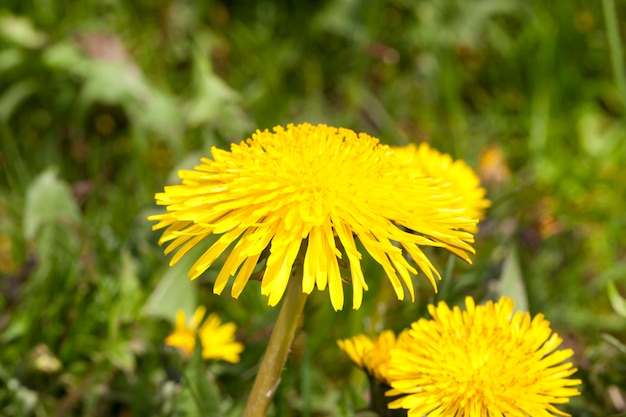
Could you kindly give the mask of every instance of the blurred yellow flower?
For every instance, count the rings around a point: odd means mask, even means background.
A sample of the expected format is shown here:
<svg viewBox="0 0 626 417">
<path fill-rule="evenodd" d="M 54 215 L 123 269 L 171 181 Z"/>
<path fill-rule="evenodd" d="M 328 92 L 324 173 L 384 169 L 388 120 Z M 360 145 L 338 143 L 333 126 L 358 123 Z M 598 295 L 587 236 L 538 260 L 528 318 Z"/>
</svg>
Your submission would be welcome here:
<svg viewBox="0 0 626 417">
<path fill-rule="evenodd" d="M 485 198 L 486 190 L 480 186 L 480 179 L 472 169 L 462 160 L 453 160 L 451 156 L 433 149 L 427 143 L 423 142 L 418 146 L 413 144 L 403 147 L 393 148 L 403 162 L 408 163 L 411 167 L 422 170 L 426 176 L 432 178 L 439 187 L 457 197 L 454 205 L 450 208 L 456 208 L 466 210 L 466 216 L 480 220 L 484 218 L 485 211 L 491 204 L 489 200 Z M 467 229 L 472 232 L 476 232 L 476 228 L 473 224 Z"/>
<path fill-rule="evenodd" d="M 478 174 L 484 183 L 488 186 L 499 186 L 509 180 L 511 176 L 510 170 L 507 164 L 506 158 L 502 149 L 496 146 L 489 146 L 481 152 L 478 167 Z"/>
<path fill-rule="evenodd" d="M 243 345 L 235 340 L 236 327 L 234 323 L 221 324 L 221 319 L 213 312 L 201 323 L 207 309 L 200 305 L 187 323 L 184 311 L 180 310 L 177 313 L 175 327 L 174 331 L 165 339 L 165 344 L 180 349 L 186 357 L 190 357 L 194 350 L 196 337 L 199 337 L 202 345 L 202 357 L 205 359 L 220 359 L 233 363 L 237 363 L 240 359 L 239 355 L 243 350 Z"/>
<path fill-rule="evenodd" d="M 367 370 L 365 359 L 366 353 L 370 351 L 373 344 L 371 339 L 364 334 L 362 334 L 346 339 L 338 340 L 337 342 L 339 347 L 345 352 L 355 365 L 365 370 Z"/>
<path fill-rule="evenodd" d="M 379 334 L 377 338 L 371 339 L 363 334 L 358 335 L 351 338 L 340 340 L 337 342 L 339 346 L 348 356 L 352 362 L 364 370 L 378 381 L 389 385 L 388 372 L 391 349 L 396 345 L 396 337 L 393 331 L 389 330 L 385 330 Z"/>
<path fill-rule="evenodd" d="M 574 354 L 571 349 L 557 350 L 562 340 L 557 334 L 552 332 L 549 322 L 540 313 L 531 320 L 530 314 L 518 311 L 513 314 L 514 305 L 512 300 L 504 297 L 496 303 L 490 301 L 485 306 L 476 306 L 472 298 L 466 297 L 466 311 L 462 312 L 457 306 L 451 310 L 444 302 L 428 307 L 433 320 L 420 319 L 399 337 L 396 346 L 391 353 L 388 375 L 392 388 L 386 395 L 404 395 L 389 404 L 390 408 L 404 408 L 409 410 L 407 415 L 416 417 L 429 416 L 451 417 L 460 416 L 491 416 L 546 417 L 555 415 L 568 416 L 553 405 L 570 402 L 568 397 L 580 394 L 575 387 L 582 381 L 568 378 L 577 371 L 570 362 L 563 362 Z"/>
<path fill-rule="evenodd" d="M 338 260 L 347 258 L 351 278 L 354 309 L 361 307 L 363 291 L 368 289 L 360 264 L 362 255 L 356 240 L 383 267 L 395 290 L 398 299 L 403 299 L 406 286 L 413 300 L 414 293 L 411 275 L 418 272 L 407 260 L 406 254 L 423 271 L 435 288 L 439 274 L 422 251 L 420 245 L 444 247 L 470 263 L 468 253 L 472 253 L 473 234 L 466 232 L 477 220 L 450 208 L 454 204 L 454 196 L 442 191 L 420 172 L 412 172 L 397 160 L 391 150 L 369 135 L 346 129 L 305 123 L 256 132 L 247 141 L 231 145 L 231 151 L 212 149 L 213 159 L 204 158 L 194 170 L 179 171 L 182 185 L 170 186 L 156 196 L 157 204 L 166 206 L 167 212 L 148 218 L 158 222 L 152 229 L 165 229 L 159 243 L 170 242 L 164 253 L 176 252 L 169 264 L 174 264 L 187 252 L 211 235 L 222 235 L 196 261 L 189 273 L 191 280 L 198 277 L 234 244 L 214 284 L 214 293 L 221 294 L 232 276 L 236 276 L 230 293 L 237 299 L 258 265 L 263 265 L 261 293 L 269 297 L 269 304 L 275 306 L 283 296 L 299 253 L 303 258 L 302 291 L 308 294 L 315 288 L 323 291 L 328 284 L 332 305 L 338 311 L 344 304 L 343 282 Z"/>
</svg>

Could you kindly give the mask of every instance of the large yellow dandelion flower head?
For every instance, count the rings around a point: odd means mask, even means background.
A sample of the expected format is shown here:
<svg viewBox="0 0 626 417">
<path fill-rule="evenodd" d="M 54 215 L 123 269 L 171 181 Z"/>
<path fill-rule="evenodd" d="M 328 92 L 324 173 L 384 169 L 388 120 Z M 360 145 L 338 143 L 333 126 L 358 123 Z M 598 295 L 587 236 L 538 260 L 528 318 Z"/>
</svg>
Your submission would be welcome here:
<svg viewBox="0 0 626 417">
<path fill-rule="evenodd" d="M 185 313 L 180 309 L 177 313 L 175 327 L 173 332 L 165 338 L 166 345 L 178 348 L 186 357 L 190 357 L 194 351 L 196 340 L 198 337 L 202 345 L 202 357 L 205 359 L 219 359 L 234 363 L 240 362 L 240 354 L 243 350 L 243 345 L 235 340 L 236 325 L 233 323 L 228 323 L 222 324 L 221 320 L 217 314 L 212 313 L 203 321 L 206 311 L 205 307 L 199 306 L 189 320 L 186 319 Z"/>
<path fill-rule="evenodd" d="M 418 147 L 414 143 L 404 147 L 393 148 L 400 159 L 415 169 L 419 169 L 427 176 L 436 180 L 437 184 L 457 197 L 455 207 L 465 210 L 468 217 L 480 220 L 484 218 L 485 211 L 491 204 L 485 196 L 487 191 L 480 185 L 480 179 L 473 169 L 462 160 L 455 160 L 448 154 L 442 153 L 431 147 L 423 141 Z M 474 224 L 468 230 L 473 232 L 477 229 Z"/>
<path fill-rule="evenodd" d="M 466 312 L 455 306 L 452 310 L 444 303 L 428 306 L 432 320 L 420 319 L 399 337 L 396 346 L 392 351 L 388 375 L 393 388 L 387 395 L 405 395 L 389 403 L 391 408 L 406 408 L 409 416 L 467 417 L 472 416 L 548 417 L 556 415 L 569 416 L 553 405 L 568 403 L 569 397 L 580 394 L 575 387 L 582 381 L 568 378 L 577 371 L 570 362 L 564 362 L 574 354 L 570 349 L 557 350 L 563 340 L 551 330 L 549 322 L 540 314 L 531 319 L 530 313 L 518 311 L 513 314 L 514 306 L 512 299 L 502 297 L 497 303 L 489 302 L 483 306 L 477 306 L 469 296 L 466 300 Z"/>
<path fill-rule="evenodd" d="M 346 353 L 353 363 L 364 370 L 378 381 L 389 385 L 388 371 L 389 367 L 391 349 L 396 345 L 396 337 L 394 332 L 390 330 L 385 330 L 376 337 L 371 340 L 367 335 L 362 334 L 346 339 L 342 339 L 337 342 L 340 348 Z"/>
<path fill-rule="evenodd" d="M 389 278 L 399 299 L 403 299 L 406 287 L 413 299 L 411 275 L 417 273 L 416 265 L 435 287 L 439 274 L 421 250 L 420 245 L 443 247 L 469 262 L 468 253 L 472 253 L 473 234 L 463 231 L 478 221 L 449 208 L 454 197 L 432 186 L 432 181 L 419 172 L 409 172 L 389 148 L 367 134 L 321 125 L 301 124 L 255 132 L 249 140 L 231 146 L 230 151 L 212 148 L 212 159 L 204 158 L 194 170 L 179 171 L 183 184 L 166 187 L 164 192 L 156 195 L 157 204 L 166 206 L 167 213 L 151 216 L 150 220 L 158 221 L 154 229 L 166 228 L 159 243 L 168 243 L 165 253 L 176 252 L 170 263 L 174 264 L 187 252 L 211 235 L 220 235 L 216 242 L 199 257 L 188 274 L 193 279 L 200 275 L 233 245 L 214 284 L 214 293 L 221 293 L 233 275 L 232 295 L 237 298 L 257 267 L 262 268 L 261 290 L 272 306 L 279 302 L 286 288 L 296 259 L 302 259 L 302 291 L 308 295 L 315 287 L 322 291 L 328 286 L 332 305 L 336 310 L 343 308 L 344 296 L 339 258 L 349 268 L 354 308 L 361 306 L 363 291 L 368 289 L 360 264 L 363 248 L 381 265 Z"/>
</svg>

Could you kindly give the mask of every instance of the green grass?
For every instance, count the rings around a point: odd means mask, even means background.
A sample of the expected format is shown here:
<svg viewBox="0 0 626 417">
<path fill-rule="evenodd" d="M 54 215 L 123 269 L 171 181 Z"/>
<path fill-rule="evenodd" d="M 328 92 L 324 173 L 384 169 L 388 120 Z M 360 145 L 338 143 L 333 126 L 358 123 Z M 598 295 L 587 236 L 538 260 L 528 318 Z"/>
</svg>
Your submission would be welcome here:
<svg viewBox="0 0 626 417">
<path fill-rule="evenodd" d="M 192 166 L 214 146 L 225 147 L 248 137 L 255 129 L 293 122 L 321 122 L 367 132 L 390 144 L 426 141 L 477 168 L 483 151 L 493 146 L 503 152 L 511 176 L 503 181 L 485 182 L 493 203 L 478 237 L 472 267 L 434 254 L 439 269 L 448 271 L 437 296 L 421 281 L 415 303 L 397 301 L 381 272 L 371 261 L 366 267 L 371 285 L 360 310 L 333 311 L 326 292 L 314 293 L 307 302 L 302 334 L 298 337 L 274 403 L 276 416 L 347 416 L 365 404 L 366 379 L 336 347 L 336 339 L 388 327 L 398 330 L 426 314 L 426 304 L 440 299 L 459 304 L 466 294 L 482 299 L 512 294 L 534 314 L 543 312 L 575 353 L 583 394 L 564 408 L 575 416 L 619 415 L 617 396 L 626 397 L 626 318 L 611 304 L 607 289 L 611 282 L 626 295 L 626 249 L 624 200 L 626 196 L 626 143 L 623 41 L 625 8 L 621 2 L 477 0 L 355 2 L 351 0 L 317 2 L 134 2 L 86 0 L 82 2 L 7 0 L 0 9 L 0 414 L 4 416 L 195 416 L 219 404 L 221 415 L 239 416 L 276 314 L 252 282 L 238 300 L 211 294 L 216 267 L 191 284 L 185 277 L 185 263 L 170 269 L 146 217 L 157 212 L 153 194 L 175 181 L 177 168 Z M 190 311 L 200 302 L 239 326 L 238 338 L 247 345 L 240 364 L 185 363 L 162 344 L 178 306 Z M 204 365 L 215 375 L 214 383 L 205 382 Z"/>
</svg>

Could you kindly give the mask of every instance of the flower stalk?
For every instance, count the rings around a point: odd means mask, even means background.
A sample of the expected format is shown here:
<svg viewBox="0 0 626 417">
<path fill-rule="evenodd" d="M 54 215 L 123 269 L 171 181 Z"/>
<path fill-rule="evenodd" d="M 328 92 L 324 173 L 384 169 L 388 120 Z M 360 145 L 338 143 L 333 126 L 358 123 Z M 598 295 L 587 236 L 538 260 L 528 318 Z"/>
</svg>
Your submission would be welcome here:
<svg viewBox="0 0 626 417">
<path fill-rule="evenodd" d="M 286 294 L 262 361 L 242 417 L 261 417 L 266 416 L 277 388 L 280 382 L 281 374 L 287 359 L 294 336 L 301 318 L 307 296 L 302 290 L 303 261 L 300 255 L 294 263 L 292 274 L 287 285 Z"/>
</svg>

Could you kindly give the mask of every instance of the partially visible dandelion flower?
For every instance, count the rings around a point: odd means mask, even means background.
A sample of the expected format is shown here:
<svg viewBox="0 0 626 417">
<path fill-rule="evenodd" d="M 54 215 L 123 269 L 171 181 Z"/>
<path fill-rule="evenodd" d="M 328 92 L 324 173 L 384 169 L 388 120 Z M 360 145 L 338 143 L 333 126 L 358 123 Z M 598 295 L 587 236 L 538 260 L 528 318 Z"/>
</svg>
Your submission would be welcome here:
<svg viewBox="0 0 626 417">
<path fill-rule="evenodd" d="M 389 148 L 367 134 L 321 125 L 300 124 L 274 128 L 274 132 L 257 131 L 245 142 L 232 145 L 230 152 L 212 148 L 213 160 L 205 158 L 193 171 L 180 171 L 181 185 L 170 186 L 156 196 L 157 204 L 167 206 L 167 212 L 148 218 L 159 222 L 152 229 L 165 229 L 159 243 L 169 242 L 166 253 L 177 251 L 171 260 L 172 264 L 210 235 L 221 235 L 213 245 L 201 255 L 189 272 L 190 279 L 198 278 L 229 246 L 234 245 L 215 281 L 214 292 L 221 293 L 231 277 L 236 275 L 232 288 L 232 296 L 238 297 L 258 264 L 265 265 L 260 290 L 272 307 L 279 302 L 286 288 L 299 252 L 303 258 L 302 290 L 308 294 L 316 287 L 323 291 L 328 284 L 332 305 L 337 310 L 343 307 L 344 300 L 342 279 L 338 259 L 347 257 L 351 278 L 354 308 L 360 308 L 363 292 L 367 287 L 360 264 L 362 255 L 356 241 L 384 268 L 400 300 L 404 298 L 405 286 L 414 299 L 411 275 L 418 273 L 403 254 L 408 255 L 425 274 L 435 288 L 439 274 L 422 251 L 420 245 L 444 247 L 470 263 L 468 253 L 472 253 L 473 234 L 462 231 L 477 222 L 465 214 L 449 210 L 453 197 L 433 186 L 431 180 L 418 172 L 412 173 L 399 163 Z"/>
<path fill-rule="evenodd" d="M 511 178 L 511 172 L 502 149 L 496 146 L 490 146 L 485 149 L 481 153 L 477 170 L 479 175 L 483 182 L 489 186 L 500 186 Z"/>
<path fill-rule="evenodd" d="M 385 395 L 390 389 L 388 373 L 390 358 L 390 353 L 396 342 L 396 337 L 394 332 L 390 330 L 385 330 L 376 337 L 372 339 L 363 334 L 358 335 L 350 338 L 336 341 L 340 348 L 346 353 L 353 363 L 365 371 L 368 377 L 369 383 L 369 408 L 376 413 L 376 415 L 393 417 L 398 416 L 406 416 L 406 410 L 390 410 L 388 407 L 389 402 L 395 399 Z"/>
<path fill-rule="evenodd" d="M 350 338 L 337 341 L 338 345 L 348 356 L 354 364 L 363 369 L 366 370 L 365 356 L 371 349 L 373 345 L 372 340 L 364 334 L 360 334 Z"/>
<path fill-rule="evenodd" d="M 205 359 L 220 359 L 233 363 L 237 363 L 240 359 L 239 355 L 243 350 L 243 345 L 235 340 L 236 325 L 232 323 L 221 324 L 220 318 L 213 312 L 201 323 L 206 311 L 204 306 L 198 307 L 188 322 L 186 319 L 185 314 L 181 309 L 177 313 L 175 327 L 174 331 L 165 339 L 165 344 L 180 349 L 186 357 L 190 357 L 195 349 L 196 337 L 199 337 L 202 347 L 202 357 Z"/>
<path fill-rule="evenodd" d="M 463 209 L 468 217 L 480 220 L 484 218 L 485 211 L 491 204 L 489 200 L 485 198 L 486 190 L 480 186 L 480 179 L 472 169 L 462 160 L 453 160 L 451 156 L 433 149 L 427 143 L 423 142 L 418 146 L 413 144 L 403 147 L 397 147 L 393 149 L 403 161 L 413 168 L 422 170 L 426 176 L 434 179 L 438 185 L 458 198 L 452 208 Z M 476 232 L 476 228 L 473 224 L 467 229 L 472 232 Z"/>
<path fill-rule="evenodd" d="M 513 313 L 514 305 L 511 299 L 503 297 L 496 303 L 490 301 L 485 306 L 476 306 L 472 298 L 466 297 L 466 311 L 462 312 L 457 306 L 451 309 L 443 302 L 428 307 L 432 320 L 421 319 L 413 324 L 400 338 L 392 351 L 388 375 L 392 388 L 386 395 L 404 395 L 390 403 L 390 409 L 408 408 L 408 415 L 417 417 L 428 416 L 448 417 L 475 416 L 549 417 L 555 415 L 570 416 L 553 406 L 569 402 L 569 397 L 580 394 L 576 387 L 582 381 L 568 378 L 577 371 L 570 362 L 564 362 L 574 354 L 571 349 L 557 350 L 562 340 L 557 334 L 552 332 L 549 322 L 540 313 L 531 320 L 530 314 L 519 311 Z"/>
<path fill-rule="evenodd" d="M 394 332 L 390 330 L 385 330 L 373 339 L 363 334 L 358 335 L 351 338 L 340 340 L 337 342 L 339 346 L 357 366 L 363 369 L 378 381 L 389 384 L 388 372 L 390 357 L 390 352 L 396 343 L 396 337 Z"/>
</svg>

